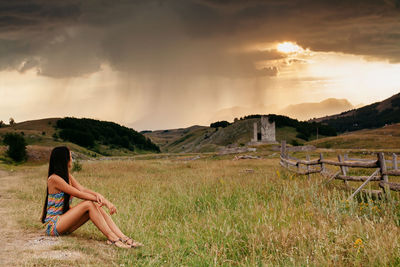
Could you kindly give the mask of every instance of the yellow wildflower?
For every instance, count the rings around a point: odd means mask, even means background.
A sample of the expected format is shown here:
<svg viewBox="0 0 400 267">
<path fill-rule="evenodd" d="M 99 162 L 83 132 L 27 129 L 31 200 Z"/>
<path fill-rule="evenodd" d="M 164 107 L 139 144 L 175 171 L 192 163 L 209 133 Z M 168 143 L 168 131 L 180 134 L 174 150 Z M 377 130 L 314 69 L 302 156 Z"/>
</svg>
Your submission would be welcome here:
<svg viewBox="0 0 400 267">
<path fill-rule="evenodd" d="M 353 245 L 353 247 L 358 248 L 356 247 L 360 248 L 363 248 L 364 246 L 363 242 L 361 238 L 357 238 L 359 239 L 356 239 Z"/>
</svg>

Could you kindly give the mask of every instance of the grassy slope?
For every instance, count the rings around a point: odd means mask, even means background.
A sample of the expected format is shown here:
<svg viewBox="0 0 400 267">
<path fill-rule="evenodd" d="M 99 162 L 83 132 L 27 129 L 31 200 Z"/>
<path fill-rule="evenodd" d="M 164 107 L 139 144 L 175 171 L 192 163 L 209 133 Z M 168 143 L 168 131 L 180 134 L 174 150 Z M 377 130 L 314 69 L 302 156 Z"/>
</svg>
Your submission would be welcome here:
<svg viewBox="0 0 400 267">
<path fill-rule="evenodd" d="M 29 160 L 39 162 L 48 160 L 48 153 L 43 153 L 43 151 L 47 151 L 49 147 L 51 148 L 56 146 L 65 145 L 74 151 L 87 156 L 97 156 L 101 155 L 97 153 L 70 142 L 65 142 L 59 139 L 54 140 L 53 135 L 56 131 L 54 127 L 59 118 L 50 118 L 46 119 L 34 120 L 17 123 L 11 127 L 9 126 L 0 128 L 0 137 L 6 133 L 10 132 L 23 133 L 25 139 L 28 145 L 28 155 L 31 156 Z M 133 152 L 126 149 L 111 149 L 109 146 L 99 145 L 98 150 L 103 154 L 113 156 L 130 156 L 138 154 L 138 152 Z M 6 149 L 6 148 L 0 144 L 0 158 Z"/>
<path fill-rule="evenodd" d="M 398 198 L 394 193 L 394 203 L 376 202 L 360 203 L 343 201 L 350 193 L 343 190 L 338 180 L 324 186 L 319 175 L 312 175 L 310 180 L 292 175 L 279 168 L 278 159 L 232 161 L 231 159 L 215 160 L 209 159 L 187 162 L 168 160 L 112 161 L 83 163 L 83 171 L 74 174 L 81 184 L 99 192 L 114 202 L 119 211 L 113 218 L 123 231 L 144 243 L 145 247 L 139 250 L 115 250 L 107 265 L 134 266 L 234 266 L 241 265 L 254 266 L 269 265 L 273 266 L 304 265 L 332 266 L 369 265 L 379 266 L 400 264 L 400 237 Z M 24 182 L 16 193 L 19 201 L 14 211 L 19 214 L 20 225 L 29 229 L 41 229 L 41 225 L 36 219 L 40 216 L 44 195 L 43 178 L 47 172 L 44 166 L 29 169 L 24 174 Z M 65 242 L 62 249 L 82 251 L 93 259 L 104 254 L 103 236 L 90 222 L 68 237 L 62 237 Z M 39 259 L 31 259 L 30 264 L 37 264 Z M 69 262 L 53 260 L 53 264 Z M 245 169 L 253 169 L 253 173 L 246 173 Z M 50 263 L 44 260 L 39 263 L 45 265 Z"/>
<path fill-rule="evenodd" d="M 318 140 L 315 140 L 307 143 L 323 148 L 345 148 L 368 149 L 400 149 L 400 123 L 398 124 L 389 125 L 382 128 L 370 130 L 362 130 L 348 133 L 344 134 L 334 137 L 329 137 Z"/>
<path fill-rule="evenodd" d="M 258 119 L 247 119 L 238 121 L 225 128 L 218 128 L 217 132 L 214 128 L 202 126 L 195 126 L 183 129 L 179 129 L 163 131 L 156 131 L 144 134 L 154 142 L 160 146 L 163 152 L 212 152 L 216 151 L 223 146 L 234 144 L 239 145 L 248 143 L 253 137 L 253 123 L 260 120 Z M 305 141 L 296 137 L 297 131 L 291 127 L 276 128 L 276 137 L 277 141 L 286 140 L 290 143 L 293 139 L 300 143 L 304 143 Z"/>
</svg>

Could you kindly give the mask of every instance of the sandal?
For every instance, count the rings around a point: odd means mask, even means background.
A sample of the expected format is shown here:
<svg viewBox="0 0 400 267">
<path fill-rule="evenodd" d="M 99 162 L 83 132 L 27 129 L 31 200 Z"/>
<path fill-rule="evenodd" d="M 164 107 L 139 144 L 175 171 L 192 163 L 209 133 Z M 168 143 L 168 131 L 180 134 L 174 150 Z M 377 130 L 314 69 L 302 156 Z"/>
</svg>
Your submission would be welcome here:
<svg viewBox="0 0 400 267">
<path fill-rule="evenodd" d="M 109 245 L 115 245 L 116 247 L 123 248 L 129 248 L 133 247 L 127 244 L 123 241 L 122 240 L 121 238 L 118 239 L 113 241 L 109 239 L 105 242 Z M 120 244 L 116 243 L 119 242 L 120 242 Z"/>
<path fill-rule="evenodd" d="M 127 238 L 124 240 L 121 239 L 122 242 L 128 245 L 133 248 L 136 248 L 144 246 L 143 244 L 137 241 L 136 241 L 129 237 L 125 237 Z"/>
</svg>

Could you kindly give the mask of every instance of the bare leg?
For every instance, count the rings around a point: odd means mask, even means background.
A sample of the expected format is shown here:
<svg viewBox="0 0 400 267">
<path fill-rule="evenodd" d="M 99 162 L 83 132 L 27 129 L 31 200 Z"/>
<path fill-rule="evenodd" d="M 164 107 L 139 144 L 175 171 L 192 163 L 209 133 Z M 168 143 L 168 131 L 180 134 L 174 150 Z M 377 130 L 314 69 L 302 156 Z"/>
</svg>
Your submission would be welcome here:
<svg viewBox="0 0 400 267">
<path fill-rule="evenodd" d="M 101 213 L 99 211 L 95 204 L 91 201 L 83 201 L 76 206 L 70 209 L 69 211 L 62 215 L 60 217 L 57 224 L 57 232 L 61 234 L 69 229 L 74 228 L 78 225 L 79 222 L 82 222 L 87 215 L 88 212 L 89 217 L 98 229 L 110 240 L 116 241 L 120 238 L 110 229 Z M 116 245 L 122 247 L 129 247 L 121 242 L 117 242 Z"/>
<path fill-rule="evenodd" d="M 114 222 L 110 216 L 110 215 L 107 214 L 105 210 L 98 205 L 96 203 L 96 206 L 102 215 L 104 219 L 109 227 L 119 238 L 123 238 L 126 237 L 119 228 Z"/>
<path fill-rule="evenodd" d="M 76 223 L 76 224 L 71 226 L 70 228 L 66 230 L 66 232 L 71 233 L 73 232 L 88 221 L 90 219 L 89 214 L 87 211 Z"/>
<path fill-rule="evenodd" d="M 96 205 L 100 212 L 103 216 L 106 222 L 110 228 L 117 236 L 123 240 L 129 238 L 128 242 L 127 243 L 128 245 L 132 245 L 136 247 L 144 245 L 139 242 L 133 240 L 126 236 L 119 228 L 112 219 L 106 212 L 104 209 L 97 204 Z"/>
</svg>

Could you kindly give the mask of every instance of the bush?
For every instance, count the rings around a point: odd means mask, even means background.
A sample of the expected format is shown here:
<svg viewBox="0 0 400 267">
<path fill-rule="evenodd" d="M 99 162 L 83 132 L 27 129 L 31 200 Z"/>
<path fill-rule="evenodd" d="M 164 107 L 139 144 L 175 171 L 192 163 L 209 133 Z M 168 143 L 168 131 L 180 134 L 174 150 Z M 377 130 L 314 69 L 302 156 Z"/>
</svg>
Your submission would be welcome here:
<svg viewBox="0 0 400 267">
<path fill-rule="evenodd" d="M 294 146 L 300 146 L 304 145 L 302 144 L 295 139 L 291 140 L 290 144 Z"/>
<path fill-rule="evenodd" d="M 82 170 L 82 164 L 77 160 L 75 161 L 73 161 L 72 172 L 78 172 Z"/>
<path fill-rule="evenodd" d="M 26 160 L 27 156 L 26 149 L 26 142 L 23 136 L 19 134 L 15 133 L 8 133 L 4 136 L 3 143 L 7 145 L 8 145 L 8 149 L 6 152 L 8 156 L 14 160 L 14 161 L 19 162 Z"/>
<path fill-rule="evenodd" d="M 298 133 L 296 136 L 297 138 L 302 139 L 306 141 L 308 141 L 308 137 L 304 134 L 302 133 Z"/>
<path fill-rule="evenodd" d="M 212 123 L 210 125 L 211 128 L 216 128 L 220 127 L 224 128 L 230 125 L 231 124 L 227 121 L 220 121 Z"/>
</svg>

